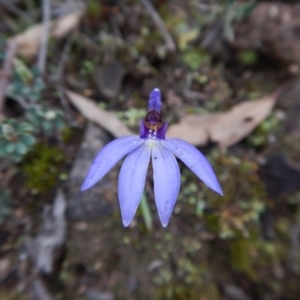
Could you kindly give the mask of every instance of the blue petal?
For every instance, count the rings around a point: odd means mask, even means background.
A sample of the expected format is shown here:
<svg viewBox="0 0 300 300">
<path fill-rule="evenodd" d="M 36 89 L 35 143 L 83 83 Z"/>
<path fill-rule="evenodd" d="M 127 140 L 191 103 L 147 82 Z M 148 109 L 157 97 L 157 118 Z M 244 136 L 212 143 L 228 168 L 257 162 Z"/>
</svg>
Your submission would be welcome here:
<svg viewBox="0 0 300 300">
<path fill-rule="evenodd" d="M 150 94 L 150 95 L 148 103 L 148 111 L 155 110 L 159 112 L 160 112 L 162 107 L 161 98 L 161 93 L 159 89 L 158 88 L 154 88 Z"/>
<path fill-rule="evenodd" d="M 151 148 L 144 144 L 143 144 L 128 155 L 124 161 L 119 175 L 119 179 L 118 192 L 121 210 L 123 224 L 126 228 L 130 224 L 135 214 L 140 201 L 145 184 L 146 176 L 149 163 L 150 160 Z"/>
<path fill-rule="evenodd" d="M 164 227 L 166 227 L 169 221 L 170 216 L 172 212 L 177 199 L 178 194 L 180 186 L 180 172 L 177 161 L 171 151 L 161 145 L 161 142 L 157 142 L 152 149 L 152 160 L 154 176 L 154 190 L 155 200 L 161 222 Z"/>
<path fill-rule="evenodd" d="M 142 144 L 144 140 L 136 136 L 129 136 L 125 137 L 119 138 L 111 142 L 104 147 L 97 155 L 90 167 L 84 182 L 81 188 L 81 191 L 85 190 L 91 187 L 95 184 L 101 179 L 116 165 L 119 160 Z"/>
<path fill-rule="evenodd" d="M 182 140 L 174 138 L 169 138 L 161 141 L 161 143 L 167 148 L 184 163 L 188 167 L 210 188 L 221 195 L 223 195 L 223 191 L 213 170 L 210 164 L 203 154 L 196 148 L 188 143 Z"/>
</svg>

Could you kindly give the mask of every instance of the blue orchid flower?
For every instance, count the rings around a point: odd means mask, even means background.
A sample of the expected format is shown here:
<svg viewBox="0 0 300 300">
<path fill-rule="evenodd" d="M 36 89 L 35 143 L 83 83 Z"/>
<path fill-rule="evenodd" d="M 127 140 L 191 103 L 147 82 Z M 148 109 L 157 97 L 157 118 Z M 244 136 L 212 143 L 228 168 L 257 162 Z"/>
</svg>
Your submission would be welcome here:
<svg viewBox="0 0 300 300">
<path fill-rule="evenodd" d="M 224 195 L 217 178 L 210 164 L 204 156 L 197 148 L 182 140 L 175 138 L 165 138 L 167 127 L 167 122 L 162 122 L 161 110 L 162 106 L 160 89 L 156 88 L 150 94 L 148 105 L 148 112 L 145 119 L 140 121 L 140 136 L 128 136 L 116 139 L 108 144 L 99 152 L 91 165 L 81 189 L 83 191 L 89 189 L 105 176 L 117 163 L 121 159 L 126 156 L 119 173 L 118 194 L 121 209 L 121 213 L 124 226 L 126 227 L 131 223 L 141 199 L 145 184 L 148 167 L 151 160 L 153 166 L 154 180 L 154 193 L 156 205 L 162 226 L 166 227 L 168 223 L 179 193 L 180 183 L 180 171 L 175 156 L 178 158 L 210 188 L 219 194 Z"/>
</svg>

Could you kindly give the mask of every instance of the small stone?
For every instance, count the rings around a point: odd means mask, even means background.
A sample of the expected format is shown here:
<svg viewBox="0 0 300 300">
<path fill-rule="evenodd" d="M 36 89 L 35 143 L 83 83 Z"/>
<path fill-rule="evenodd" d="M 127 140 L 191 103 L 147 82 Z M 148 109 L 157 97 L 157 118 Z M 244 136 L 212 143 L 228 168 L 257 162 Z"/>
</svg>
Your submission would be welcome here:
<svg viewBox="0 0 300 300">
<path fill-rule="evenodd" d="M 86 291 L 86 295 L 88 299 L 97 300 L 113 300 L 114 298 L 114 297 L 111 293 L 107 293 L 100 291 L 92 289 L 90 289 Z"/>
<path fill-rule="evenodd" d="M 147 271 L 150 272 L 151 272 L 163 266 L 163 264 L 164 264 L 162 260 L 156 259 L 151 262 L 150 263 L 147 268 Z"/>
<path fill-rule="evenodd" d="M 234 285 L 229 284 L 224 286 L 224 293 L 228 298 L 230 300 L 250 300 L 250 296 L 249 298 L 242 289 Z"/>
<path fill-rule="evenodd" d="M 123 78 L 126 72 L 122 64 L 121 64 L 117 62 L 104 66 L 99 67 L 97 71 L 96 70 L 95 80 L 100 92 L 106 97 L 110 99 L 115 99 L 118 95 L 120 91 L 122 83 Z"/>
<path fill-rule="evenodd" d="M 10 263 L 8 259 L 4 258 L 5 259 L 1 259 L 0 262 L 0 278 L 4 278 L 8 271 L 10 266 Z"/>
<path fill-rule="evenodd" d="M 88 224 L 85 222 L 79 222 L 75 224 L 75 228 L 79 231 L 86 231 L 88 228 Z"/>
</svg>

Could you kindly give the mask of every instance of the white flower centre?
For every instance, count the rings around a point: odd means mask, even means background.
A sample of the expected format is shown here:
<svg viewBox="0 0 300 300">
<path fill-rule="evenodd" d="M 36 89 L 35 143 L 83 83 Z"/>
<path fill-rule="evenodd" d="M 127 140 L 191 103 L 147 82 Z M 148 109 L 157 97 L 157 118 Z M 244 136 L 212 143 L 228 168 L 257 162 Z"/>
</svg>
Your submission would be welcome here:
<svg viewBox="0 0 300 300">
<path fill-rule="evenodd" d="M 150 139 L 154 139 L 155 140 L 156 139 L 157 131 L 158 130 L 152 130 L 150 129 L 148 134 L 148 138 Z"/>
<path fill-rule="evenodd" d="M 158 140 L 154 137 L 149 137 L 149 139 L 147 139 L 145 143 L 146 143 L 146 145 L 152 149 L 154 147 L 156 147 L 159 142 L 159 140 Z"/>
</svg>

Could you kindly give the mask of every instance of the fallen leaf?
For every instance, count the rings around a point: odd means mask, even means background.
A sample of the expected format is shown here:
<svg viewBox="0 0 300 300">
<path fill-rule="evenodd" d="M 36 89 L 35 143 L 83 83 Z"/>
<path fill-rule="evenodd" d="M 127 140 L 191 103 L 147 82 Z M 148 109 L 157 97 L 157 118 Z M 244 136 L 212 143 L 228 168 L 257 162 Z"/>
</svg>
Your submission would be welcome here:
<svg viewBox="0 0 300 300">
<path fill-rule="evenodd" d="M 217 143 L 220 147 L 228 147 L 238 142 L 250 134 L 270 113 L 282 89 L 281 87 L 279 90 L 267 96 L 261 98 L 257 100 L 247 101 L 237 105 L 227 112 L 221 113 L 215 113 L 204 115 L 189 115 L 181 119 L 181 121 L 177 124 L 170 126 L 166 136 L 179 138 L 183 139 L 192 144 L 197 146 L 206 145 L 209 141 Z"/>
<path fill-rule="evenodd" d="M 178 124 L 171 125 L 168 129 L 167 133 L 167 137 L 174 137 L 182 139 L 194 145 L 203 145 L 207 144 L 210 138 L 210 129 L 214 122 L 218 121 L 219 114 L 209 114 L 205 115 L 188 115 L 182 118 Z"/>
<path fill-rule="evenodd" d="M 27 58 L 31 58 L 35 56 L 38 52 L 42 37 L 43 29 L 43 24 L 38 24 L 30 27 L 22 33 L 15 36 L 10 39 L 12 41 L 16 41 L 18 47 L 17 52 L 20 55 Z M 78 25 L 84 10 L 82 9 L 76 11 L 72 13 L 61 17 L 55 20 L 50 23 L 50 37 L 59 38 L 64 37 Z"/>
<path fill-rule="evenodd" d="M 128 135 L 132 135 L 132 133 L 123 122 L 116 117 L 115 114 L 101 109 L 95 102 L 81 95 L 75 93 L 71 91 L 65 91 L 70 101 L 81 113 L 84 116 L 89 120 L 96 123 L 116 137 L 120 137 Z"/>
</svg>

